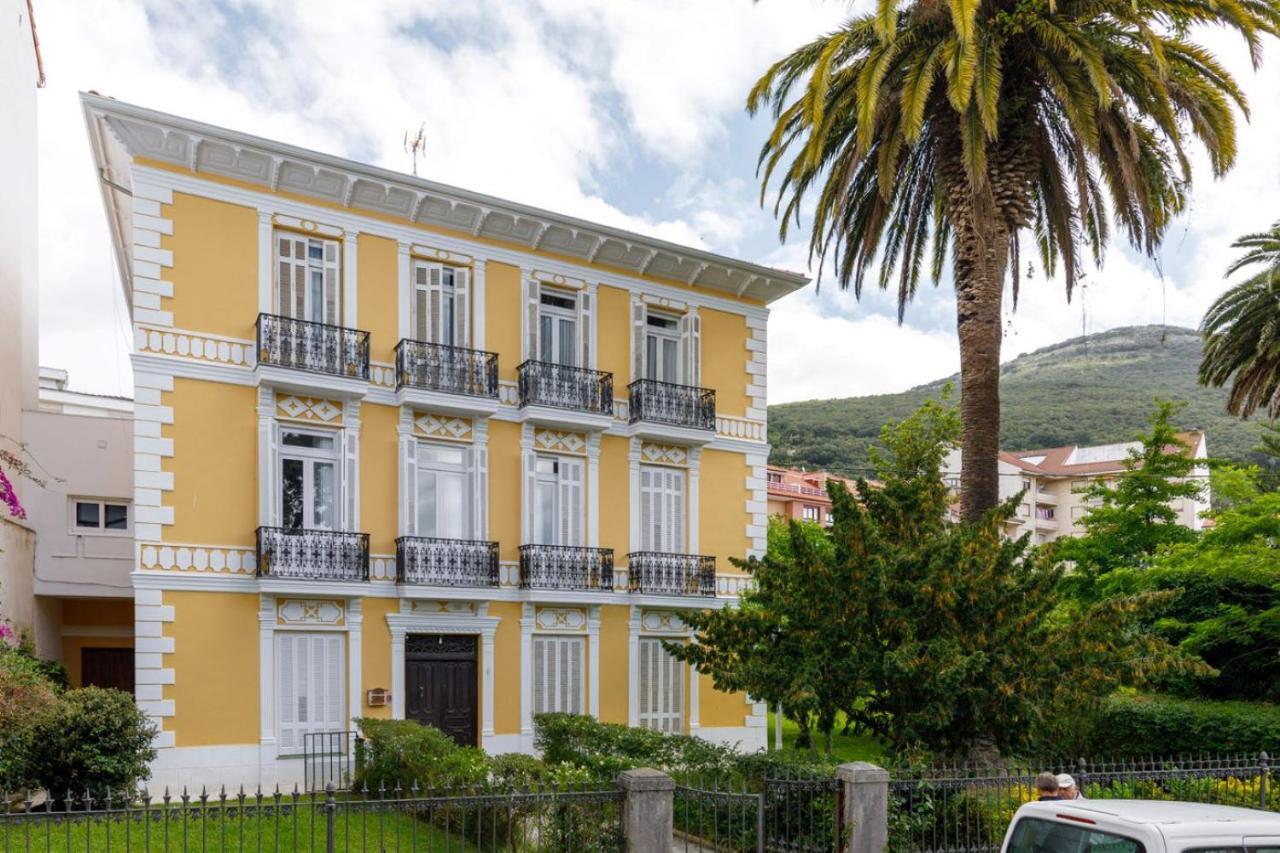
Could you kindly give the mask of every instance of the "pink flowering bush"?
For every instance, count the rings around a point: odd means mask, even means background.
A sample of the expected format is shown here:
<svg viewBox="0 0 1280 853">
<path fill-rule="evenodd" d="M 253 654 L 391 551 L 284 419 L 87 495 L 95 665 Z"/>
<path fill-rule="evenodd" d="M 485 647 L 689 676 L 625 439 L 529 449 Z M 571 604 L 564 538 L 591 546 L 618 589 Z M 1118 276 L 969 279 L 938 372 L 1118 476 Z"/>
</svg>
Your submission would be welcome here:
<svg viewBox="0 0 1280 853">
<path fill-rule="evenodd" d="M 10 481 L 4 472 L 3 468 L 0 468 L 0 501 L 6 505 L 11 516 L 20 520 L 25 519 L 27 514 L 20 502 Z"/>
</svg>

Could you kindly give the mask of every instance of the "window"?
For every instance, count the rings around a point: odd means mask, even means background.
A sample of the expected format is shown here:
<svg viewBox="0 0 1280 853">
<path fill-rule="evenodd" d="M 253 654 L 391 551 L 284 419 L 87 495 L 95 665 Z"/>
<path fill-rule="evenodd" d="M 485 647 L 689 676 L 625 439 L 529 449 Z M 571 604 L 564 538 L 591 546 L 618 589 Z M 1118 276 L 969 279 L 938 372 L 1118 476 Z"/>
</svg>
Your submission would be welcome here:
<svg viewBox="0 0 1280 853">
<path fill-rule="evenodd" d="M 536 462 L 534 505 L 534 533 L 537 544 L 577 546 L 582 544 L 583 488 L 583 462 L 579 459 L 560 457 L 538 456 Z"/>
<path fill-rule="evenodd" d="M 677 469 L 643 465 L 640 469 L 640 490 L 641 550 L 671 553 L 684 553 L 686 549 L 685 530 L 685 472 Z"/>
<path fill-rule="evenodd" d="M 458 447 L 419 443 L 417 453 L 417 523 L 416 532 L 418 536 L 452 539 L 467 539 L 470 535 L 468 504 L 468 482 L 466 474 L 466 450 Z"/>
<path fill-rule="evenodd" d="M 684 731 L 684 695 L 686 670 L 684 664 L 667 653 L 659 638 L 641 638 L 639 642 L 639 726 L 663 732 L 680 733 Z"/>
<path fill-rule="evenodd" d="M 1048 520 L 1053 520 L 1055 517 L 1055 511 L 1054 507 L 1042 505 L 1037 505 L 1036 507 L 1035 514 L 1037 519 Z"/>
<path fill-rule="evenodd" d="M 276 313 L 301 320 L 338 325 L 340 318 L 340 309 L 338 273 L 339 263 L 339 246 L 336 240 L 310 238 L 290 232 L 278 232 L 276 236 Z"/>
<path fill-rule="evenodd" d="M 783 481 L 783 475 L 778 472 L 768 472 L 767 477 L 770 484 L 781 484 Z"/>
<path fill-rule="evenodd" d="M 549 290 L 543 290 L 540 295 L 538 339 L 538 357 L 540 361 L 570 366 L 576 366 L 577 331 L 578 319 L 576 297 Z"/>
<path fill-rule="evenodd" d="M 826 524 L 830 525 L 834 523 L 834 513 L 831 511 L 827 511 L 825 518 Z"/>
<path fill-rule="evenodd" d="M 344 635 L 339 633 L 310 633 L 278 632 L 276 638 L 277 724 L 279 749 L 282 753 L 301 752 L 304 747 L 304 735 L 311 732 L 342 730 L 346 729 L 344 691 L 345 676 L 344 655 Z"/>
<path fill-rule="evenodd" d="M 802 516 L 804 520 L 811 521 L 818 521 L 820 516 L 820 511 L 819 507 L 810 505 L 805 505 L 802 510 Z"/>
<path fill-rule="evenodd" d="M 70 533 L 78 535 L 127 535 L 130 529 L 130 520 L 129 504 L 123 501 L 102 500 L 89 498 L 73 498 L 70 505 Z"/>
<path fill-rule="evenodd" d="M 282 429 L 280 439 L 281 526 L 292 529 L 309 529 L 338 530 L 337 507 L 337 439 L 334 433 L 288 429 Z"/>
<path fill-rule="evenodd" d="M 535 636 L 532 641 L 534 698 L 533 709 L 535 714 L 557 712 L 579 714 L 583 713 L 583 664 L 584 638 L 572 636 Z"/>
<path fill-rule="evenodd" d="M 469 341 L 469 297 L 470 269 L 420 261 L 414 263 L 413 324 L 412 334 L 415 340 L 451 346 L 467 346 Z"/>
<path fill-rule="evenodd" d="M 1096 851 L 1100 853 L 1144 853 L 1145 849 L 1140 842 L 1126 837 L 1094 829 L 1035 818 L 1023 818 L 1015 825 L 1008 847 L 1009 853 L 1055 853 L 1059 851 Z"/>
<path fill-rule="evenodd" d="M 683 379 L 680 369 L 680 337 L 679 322 L 676 318 L 663 314 L 650 312 L 646 318 L 644 362 L 645 366 L 644 377 L 647 379 L 676 384 L 680 384 Z"/>
</svg>

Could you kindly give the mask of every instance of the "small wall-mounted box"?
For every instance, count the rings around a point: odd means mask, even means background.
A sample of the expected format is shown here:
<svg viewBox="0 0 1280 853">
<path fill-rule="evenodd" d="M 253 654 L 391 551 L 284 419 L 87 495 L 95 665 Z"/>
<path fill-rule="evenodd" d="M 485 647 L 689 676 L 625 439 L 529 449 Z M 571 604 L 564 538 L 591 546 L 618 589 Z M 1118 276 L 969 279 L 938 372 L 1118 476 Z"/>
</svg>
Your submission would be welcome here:
<svg viewBox="0 0 1280 853">
<path fill-rule="evenodd" d="M 391 695 L 390 691 L 384 688 L 375 688 L 367 690 L 366 703 L 368 707 L 379 707 L 388 705 L 391 700 Z"/>
</svg>

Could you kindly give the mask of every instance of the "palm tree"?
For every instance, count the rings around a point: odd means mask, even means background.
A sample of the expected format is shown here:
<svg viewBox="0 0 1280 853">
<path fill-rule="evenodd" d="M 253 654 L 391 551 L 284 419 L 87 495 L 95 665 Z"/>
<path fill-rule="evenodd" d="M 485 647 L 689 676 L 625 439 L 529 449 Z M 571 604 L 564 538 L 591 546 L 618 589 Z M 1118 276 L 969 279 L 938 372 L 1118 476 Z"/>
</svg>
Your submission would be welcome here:
<svg viewBox="0 0 1280 853">
<path fill-rule="evenodd" d="M 1201 383 L 1218 387 L 1231 382 L 1226 408 L 1231 414 L 1246 418 L 1261 407 L 1274 419 L 1280 414 L 1280 221 L 1268 231 L 1245 235 L 1235 242 L 1232 247 L 1246 250 L 1227 270 L 1228 277 L 1247 267 L 1262 267 L 1258 272 L 1227 290 L 1208 310 L 1200 327 L 1206 341 L 1198 378 Z"/>
<path fill-rule="evenodd" d="M 896 284 L 900 322 L 926 264 L 936 284 L 949 257 L 955 289 L 961 358 L 962 516 L 976 520 L 998 501 L 999 381 L 1002 305 L 1006 276 L 1011 273 L 1014 308 L 1018 296 L 1020 236 L 1032 240 L 1047 276 L 1061 269 L 1069 299 L 1086 249 L 1098 264 L 1109 237 L 1109 218 L 1116 219 L 1133 245 L 1151 256 L 1174 216 L 1183 210 L 1191 176 L 1187 146 L 1197 139 L 1206 147 L 1215 176 L 1231 168 L 1236 154 L 1234 105 L 1247 114 L 1246 99 L 1235 81 L 1210 53 L 1187 36 L 1197 23 L 1222 25 L 1241 33 L 1256 68 L 1264 36 L 1280 29 L 1280 0 L 878 0 L 878 9 L 806 44 L 772 66 L 750 91 L 748 110 L 769 109 L 776 123 L 761 152 L 762 199 L 776 179 L 781 238 L 800 220 L 803 200 L 815 189 L 809 261 L 831 259 L 839 284 L 859 295 L 878 257 L 878 286 Z"/>
</svg>

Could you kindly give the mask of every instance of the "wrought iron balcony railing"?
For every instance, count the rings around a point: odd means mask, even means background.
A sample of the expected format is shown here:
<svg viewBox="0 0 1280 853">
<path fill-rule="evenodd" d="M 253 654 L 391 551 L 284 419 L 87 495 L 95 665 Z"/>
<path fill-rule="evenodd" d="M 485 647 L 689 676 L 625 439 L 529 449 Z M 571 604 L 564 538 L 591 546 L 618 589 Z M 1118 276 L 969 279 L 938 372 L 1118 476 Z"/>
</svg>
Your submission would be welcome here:
<svg viewBox="0 0 1280 853">
<path fill-rule="evenodd" d="M 333 581 L 367 581 L 369 577 L 369 533 L 272 527 L 259 527 L 257 531 L 257 576 L 270 578 Z"/>
<path fill-rule="evenodd" d="M 459 587 L 497 587 L 499 583 L 499 547 L 497 542 L 404 536 L 396 539 L 397 580 L 401 583 Z"/>
<path fill-rule="evenodd" d="M 518 366 L 519 406 L 538 405 L 612 415 L 613 411 L 613 373 L 548 362 L 529 360 Z"/>
<path fill-rule="evenodd" d="M 546 545 L 524 545 L 519 548 L 520 560 L 520 584 L 522 588 L 585 591 L 613 591 L 613 550 L 606 548 Z"/>
<path fill-rule="evenodd" d="M 714 390 L 651 380 L 643 379 L 631 383 L 628 387 L 629 397 L 629 418 L 632 423 L 644 421 L 705 430 L 715 430 L 716 403 Z"/>
<path fill-rule="evenodd" d="M 716 590 L 715 558 L 711 556 L 656 552 L 633 552 L 628 555 L 628 584 L 630 591 L 663 595 L 686 595 L 715 597 Z"/>
<path fill-rule="evenodd" d="M 498 358 L 496 353 L 405 339 L 396 344 L 395 357 L 398 388 L 406 387 L 479 397 L 497 398 L 498 392 Z"/>
<path fill-rule="evenodd" d="M 256 325 L 258 363 L 356 379 L 369 379 L 369 332 L 264 313 L 259 315 Z"/>
</svg>

